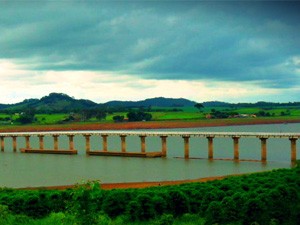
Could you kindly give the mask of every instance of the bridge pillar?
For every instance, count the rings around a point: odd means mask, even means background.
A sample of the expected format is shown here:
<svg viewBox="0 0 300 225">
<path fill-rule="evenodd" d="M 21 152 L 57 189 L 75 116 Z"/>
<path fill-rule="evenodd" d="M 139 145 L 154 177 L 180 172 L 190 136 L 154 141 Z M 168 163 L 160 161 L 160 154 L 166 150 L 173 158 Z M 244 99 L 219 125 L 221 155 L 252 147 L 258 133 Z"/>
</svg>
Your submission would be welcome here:
<svg viewBox="0 0 300 225">
<path fill-rule="evenodd" d="M 121 152 L 126 152 L 126 135 L 120 135 L 121 141 Z"/>
<path fill-rule="evenodd" d="M 92 135 L 84 135 L 86 140 L 86 153 L 87 155 L 90 151 L 90 136 Z"/>
<path fill-rule="evenodd" d="M 17 137 L 16 136 L 12 136 L 13 144 L 13 151 L 16 152 L 17 150 Z"/>
<path fill-rule="evenodd" d="M 261 142 L 261 160 L 264 162 L 266 162 L 267 158 L 267 139 L 269 138 L 263 137 L 260 138 Z"/>
<path fill-rule="evenodd" d="M 30 136 L 25 136 L 26 145 L 26 149 L 30 149 Z"/>
<path fill-rule="evenodd" d="M 291 143 L 291 162 L 294 163 L 296 162 L 297 158 L 297 151 L 296 144 L 297 138 L 289 138 L 289 139 Z"/>
<path fill-rule="evenodd" d="M 44 150 L 44 135 L 38 135 L 39 139 L 39 148 L 40 150 Z"/>
<path fill-rule="evenodd" d="M 146 152 L 146 145 L 145 141 L 146 137 L 145 135 L 141 135 L 139 136 L 141 140 L 141 152 L 144 153 Z"/>
<path fill-rule="evenodd" d="M 103 151 L 105 151 L 106 152 L 108 148 L 107 145 L 108 147 L 107 140 L 108 135 L 101 135 L 102 137 L 102 141 Z"/>
<path fill-rule="evenodd" d="M 183 136 L 184 142 L 184 158 L 187 159 L 189 158 L 189 140 L 190 136 L 186 135 L 187 136 Z"/>
<path fill-rule="evenodd" d="M 59 135 L 53 135 L 54 145 L 54 150 L 58 150 L 58 139 Z"/>
<path fill-rule="evenodd" d="M 213 159 L 213 138 L 215 137 L 207 137 L 208 141 L 208 159 Z"/>
<path fill-rule="evenodd" d="M 1 145 L 1 152 L 4 152 L 4 143 L 5 145 L 4 140 L 4 136 L 2 136 L 0 137 Z"/>
<path fill-rule="evenodd" d="M 234 160 L 239 160 L 239 138 L 241 137 L 234 136 L 236 137 L 232 137 L 234 146 Z"/>
<path fill-rule="evenodd" d="M 164 135 L 165 136 L 160 136 L 162 144 L 162 157 L 166 157 L 167 155 L 167 142 L 166 141 L 168 136 Z"/>
<path fill-rule="evenodd" d="M 74 150 L 74 135 L 68 135 L 69 139 L 69 148 L 70 150 Z"/>
</svg>

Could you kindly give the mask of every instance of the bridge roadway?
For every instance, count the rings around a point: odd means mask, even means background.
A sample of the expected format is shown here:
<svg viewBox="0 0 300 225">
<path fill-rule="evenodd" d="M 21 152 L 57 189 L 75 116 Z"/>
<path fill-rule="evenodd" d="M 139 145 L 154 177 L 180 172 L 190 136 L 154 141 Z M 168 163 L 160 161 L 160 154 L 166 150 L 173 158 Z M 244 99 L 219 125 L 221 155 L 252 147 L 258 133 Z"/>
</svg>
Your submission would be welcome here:
<svg viewBox="0 0 300 225">
<path fill-rule="evenodd" d="M 84 135 L 82 136 L 91 135 L 96 135 L 100 136 L 104 135 L 113 136 L 155 136 L 159 137 L 164 136 L 175 136 L 182 137 L 186 136 L 193 137 L 216 137 L 231 138 L 235 137 L 252 138 L 292 138 L 296 139 L 300 138 L 300 133 L 291 133 L 259 132 L 200 132 L 194 131 L 196 132 L 182 131 L 178 132 L 170 131 L 123 131 L 118 131 L 58 131 L 36 132 L 10 132 L 0 133 L 0 137 L 15 137 L 38 136 L 44 136 L 77 135 Z"/>
<path fill-rule="evenodd" d="M 189 159 L 189 139 L 192 137 L 203 137 L 208 139 L 208 159 L 214 159 L 213 154 L 213 138 L 232 138 L 233 142 L 234 160 L 239 160 L 239 138 L 258 138 L 261 142 L 261 161 L 264 162 L 267 160 L 267 139 L 272 138 L 286 138 L 290 140 L 291 158 L 291 162 L 295 163 L 297 159 L 297 153 L 296 142 L 300 137 L 300 133 L 280 133 L 248 132 L 196 132 L 198 131 L 191 132 L 187 131 L 183 132 L 169 131 L 123 131 L 59 131 L 37 132 L 14 132 L 0 133 L 1 152 L 4 152 L 4 138 L 12 138 L 13 150 L 15 153 L 17 150 L 17 137 L 24 137 L 26 141 L 26 147 L 19 150 L 24 153 L 38 153 L 61 154 L 77 154 L 77 150 L 74 149 L 74 141 L 73 139 L 75 135 L 81 135 L 85 137 L 86 141 L 86 154 L 89 155 L 116 156 L 139 157 L 167 157 L 167 137 L 173 136 L 178 137 L 182 137 L 184 141 L 184 158 Z M 136 136 L 140 137 L 141 143 L 141 152 L 138 153 L 126 151 L 126 136 Z M 146 145 L 145 138 L 149 136 L 156 136 L 161 138 L 162 148 L 161 146 L 161 151 L 151 152 L 146 151 Z M 121 139 L 121 151 L 109 151 L 107 137 L 109 136 L 119 136 Z M 94 135 L 102 137 L 102 150 L 99 151 L 91 150 L 90 143 L 90 137 Z M 69 137 L 69 149 L 65 150 L 59 150 L 58 148 L 59 136 L 64 135 Z M 44 136 L 52 136 L 54 142 L 53 149 L 44 150 Z M 35 136 L 39 137 L 39 149 L 32 149 L 30 146 L 30 137 Z"/>
</svg>

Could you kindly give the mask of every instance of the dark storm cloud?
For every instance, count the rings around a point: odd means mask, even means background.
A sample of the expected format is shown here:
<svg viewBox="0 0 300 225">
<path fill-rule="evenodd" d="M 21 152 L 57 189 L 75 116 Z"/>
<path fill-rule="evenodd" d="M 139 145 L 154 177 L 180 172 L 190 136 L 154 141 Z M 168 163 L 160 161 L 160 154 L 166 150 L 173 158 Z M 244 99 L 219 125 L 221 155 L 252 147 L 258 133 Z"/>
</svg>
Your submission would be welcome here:
<svg viewBox="0 0 300 225">
<path fill-rule="evenodd" d="M 195 80 L 206 79 L 220 81 L 245 81 L 257 83 L 264 87 L 283 88 L 300 84 L 299 71 L 300 47 L 299 2 L 199 2 L 191 1 L 173 2 L 169 1 L 161 3 L 153 1 L 143 2 L 99 2 L 95 1 L 86 3 L 77 1 L 56 2 L 21 2 L 1 2 L 0 13 L 0 58 L 15 60 L 30 69 L 37 70 L 79 70 L 114 71 L 121 73 L 133 74 L 144 78 L 159 79 L 178 79 Z"/>
</svg>

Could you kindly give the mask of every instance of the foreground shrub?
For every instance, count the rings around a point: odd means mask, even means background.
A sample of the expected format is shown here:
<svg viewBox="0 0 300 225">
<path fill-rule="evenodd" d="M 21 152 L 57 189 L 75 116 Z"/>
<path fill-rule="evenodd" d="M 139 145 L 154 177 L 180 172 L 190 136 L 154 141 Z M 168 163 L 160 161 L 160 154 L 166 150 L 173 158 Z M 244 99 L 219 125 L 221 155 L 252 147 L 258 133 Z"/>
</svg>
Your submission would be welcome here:
<svg viewBox="0 0 300 225">
<path fill-rule="evenodd" d="M 23 225 L 33 220 L 29 217 L 39 219 L 40 223 L 35 224 L 47 224 L 46 219 L 55 224 L 115 224 L 175 224 L 180 222 L 184 224 L 203 224 L 205 219 L 207 224 L 248 224 L 273 225 L 277 224 L 284 225 L 298 225 L 300 220 L 300 167 L 290 169 L 282 169 L 270 172 L 230 178 L 223 180 L 204 183 L 195 183 L 172 186 L 155 187 L 143 189 L 129 189 L 105 191 L 100 189 L 99 185 L 92 184 L 69 190 L 61 191 L 24 191 L 8 189 L 0 189 L 0 224 L 18 224 L 20 220 Z"/>
<path fill-rule="evenodd" d="M 168 194 L 168 200 L 167 198 L 168 209 L 171 214 L 175 216 L 180 216 L 186 213 L 189 213 L 190 211 L 190 206 L 188 197 L 181 191 L 179 190 L 171 190 Z"/>
<path fill-rule="evenodd" d="M 68 208 L 70 213 L 75 216 L 77 224 L 95 224 L 97 220 L 97 211 L 102 200 L 102 193 L 98 182 L 89 182 L 89 183 L 77 187 L 71 194 L 72 198 L 70 202 L 70 206 Z"/>
<path fill-rule="evenodd" d="M 131 199 L 131 194 L 129 191 L 123 190 L 114 190 L 107 193 L 103 200 L 102 209 L 109 217 L 114 218 L 120 215 L 121 215 L 125 214 L 128 203 Z"/>
</svg>

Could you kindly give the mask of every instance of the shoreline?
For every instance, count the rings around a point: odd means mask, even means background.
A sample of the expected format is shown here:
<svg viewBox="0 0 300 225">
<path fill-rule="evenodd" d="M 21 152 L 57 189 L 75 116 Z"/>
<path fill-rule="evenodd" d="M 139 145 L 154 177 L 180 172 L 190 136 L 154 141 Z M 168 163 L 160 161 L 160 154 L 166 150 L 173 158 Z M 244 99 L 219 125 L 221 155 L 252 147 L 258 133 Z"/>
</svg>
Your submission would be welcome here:
<svg viewBox="0 0 300 225">
<path fill-rule="evenodd" d="M 125 189 L 134 188 L 132 189 L 140 188 L 157 187 L 162 186 L 166 186 L 183 184 L 187 183 L 204 182 L 212 181 L 217 180 L 221 180 L 229 177 L 246 175 L 249 173 L 244 173 L 246 174 L 236 174 L 220 176 L 202 178 L 194 179 L 183 180 L 169 181 L 156 181 L 140 182 L 136 182 L 114 183 L 106 183 L 100 184 L 100 188 L 104 190 L 121 189 Z M 73 189 L 77 187 L 85 186 L 85 184 L 75 184 L 73 185 L 63 185 L 53 186 L 37 187 L 33 187 L 15 188 L 13 189 L 22 190 L 60 190 Z"/>
<path fill-rule="evenodd" d="M 254 125 L 282 124 L 289 123 L 300 123 L 300 119 L 293 118 L 291 119 L 265 118 L 247 118 L 243 119 L 212 119 L 208 120 L 186 121 L 181 120 L 175 121 L 157 121 L 133 122 L 111 123 L 96 123 L 77 124 L 75 123 L 69 124 L 41 125 L 30 125 L 8 126 L 4 126 L 0 127 L 0 133 L 13 132 L 22 132 L 57 131 L 67 131 L 74 130 L 72 131 L 97 130 L 122 130 L 155 129 L 168 129 L 185 128 L 210 127 L 231 126 Z"/>
</svg>

